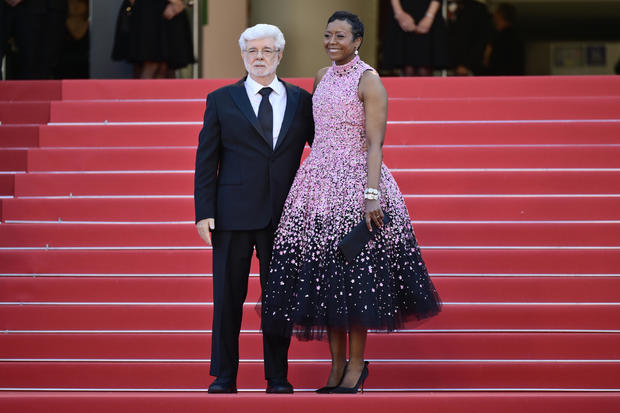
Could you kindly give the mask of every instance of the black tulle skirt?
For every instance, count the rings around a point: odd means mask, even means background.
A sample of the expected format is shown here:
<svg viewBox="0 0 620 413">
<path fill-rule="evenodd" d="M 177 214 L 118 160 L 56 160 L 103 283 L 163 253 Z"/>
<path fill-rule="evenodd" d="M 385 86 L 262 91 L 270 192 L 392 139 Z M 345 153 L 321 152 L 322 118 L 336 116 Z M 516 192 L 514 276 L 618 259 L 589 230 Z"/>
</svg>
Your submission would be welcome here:
<svg viewBox="0 0 620 413">
<path fill-rule="evenodd" d="M 416 323 L 440 313 L 441 301 L 429 275 L 414 233 L 404 200 L 390 171 L 383 164 L 380 185 L 382 210 L 391 217 L 391 221 L 379 230 L 375 230 L 373 238 L 355 259 L 348 262 L 338 248 L 338 242 L 364 217 L 362 193 L 365 186 L 367 173 L 363 165 L 352 162 L 343 162 L 348 172 L 332 163 L 330 168 L 325 165 L 327 161 L 319 156 L 310 156 L 299 170 L 289 193 L 282 218 L 276 232 L 268 279 L 263 288 L 262 307 L 262 330 L 268 333 L 287 336 L 295 335 L 302 340 L 322 339 L 328 329 L 342 329 L 363 328 L 376 331 L 389 332 L 400 329 L 408 322 Z M 347 174 L 349 185 L 336 185 L 332 183 L 342 181 L 340 174 Z"/>
</svg>

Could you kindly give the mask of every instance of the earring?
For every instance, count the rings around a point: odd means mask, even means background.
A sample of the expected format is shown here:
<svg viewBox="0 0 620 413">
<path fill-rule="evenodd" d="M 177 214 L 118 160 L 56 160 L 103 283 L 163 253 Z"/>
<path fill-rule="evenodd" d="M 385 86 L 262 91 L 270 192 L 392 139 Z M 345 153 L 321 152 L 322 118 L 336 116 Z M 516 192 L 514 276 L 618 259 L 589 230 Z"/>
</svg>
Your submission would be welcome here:
<svg viewBox="0 0 620 413">
<path fill-rule="evenodd" d="M 355 53 L 355 55 L 358 55 L 358 51 L 356 48 Z"/>
</svg>

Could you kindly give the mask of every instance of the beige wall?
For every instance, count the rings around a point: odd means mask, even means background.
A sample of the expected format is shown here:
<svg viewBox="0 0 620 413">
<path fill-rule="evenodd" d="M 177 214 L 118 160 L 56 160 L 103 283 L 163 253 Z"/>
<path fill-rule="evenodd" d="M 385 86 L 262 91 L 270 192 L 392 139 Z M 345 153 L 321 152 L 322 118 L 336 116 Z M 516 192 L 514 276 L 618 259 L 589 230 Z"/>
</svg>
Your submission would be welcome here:
<svg viewBox="0 0 620 413">
<path fill-rule="evenodd" d="M 208 24 L 202 27 L 202 61 L 201 78 L 238 78 L 246 73 L 240 55 L 238 43 L 239 36 L 247 26 L 248 20 L 248 0 L 212 0 L 207 2 L 208 6 Z"/>
<path fill-rule="evenodd" d="M 249 24 L 266 23 L 277 25 L 284 32 L 286 44 L 283 60 L 278 69 L 278 75 L 285 77 L 313 77 L 319 68 L 326 66 L 331 63 L 326 55 L 322 45 L 322 36 L 327 20 L 332 13 L 339 10 L 344 10 L 352 12 L 358 15 L 364 23 L 365 29 L 364 43 L 360 51 L 361 58 L 371 65 L 376 67 L 378 27 L 378 0 L 251 0 Z"/>
<path fill-rule="evenodd" d="M 365 26 L 365 39 L 359 55 L 368 63 L 376 67 L 378 19 L 378 0 L 208 0 L 208 24 L 202 27 L 202 60 L 201 78 L 236 78 L 245 74 L 238 45 L 239 34 L 249 25 L 260 23 L 268 23 L 278 25 L 285 35 L 286 43 L 283 61 L 278 69 L 278 75 L 285 77 L 313 77 L 318 69 L 330 64 L 322 46 L 322 36 L 328 17 L 336 10 L 347 10 L 359 15 Z"/>
</svg>

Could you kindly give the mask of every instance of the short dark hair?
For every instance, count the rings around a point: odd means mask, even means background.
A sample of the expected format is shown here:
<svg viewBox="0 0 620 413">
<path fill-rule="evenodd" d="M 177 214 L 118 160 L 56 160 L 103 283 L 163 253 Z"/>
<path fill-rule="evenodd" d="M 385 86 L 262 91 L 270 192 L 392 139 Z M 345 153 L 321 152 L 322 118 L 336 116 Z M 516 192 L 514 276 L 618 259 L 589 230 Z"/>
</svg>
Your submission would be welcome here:
<svg viewBox="0 0 620 413">
<path fill-rule="evenodd" d="M 337 11 L 332 14 L 328 20 L 328 24 L 336 20 L 342 20 L 347 22 L 351 25 L 353 37 L 354 40 L 358 38 L 364 38 L 364 26 L 362 22 L 357 15 L 347 11 Z"/>
<path fill-rule="evenodd" d="M 506 21 L 512 25 L 515 25 L 517 20 L 517 11 L 515 6 L 511 4 L 507 3 L 500 3 L 497 7 L 496 12 L 500 14 Z"/>
</svg>

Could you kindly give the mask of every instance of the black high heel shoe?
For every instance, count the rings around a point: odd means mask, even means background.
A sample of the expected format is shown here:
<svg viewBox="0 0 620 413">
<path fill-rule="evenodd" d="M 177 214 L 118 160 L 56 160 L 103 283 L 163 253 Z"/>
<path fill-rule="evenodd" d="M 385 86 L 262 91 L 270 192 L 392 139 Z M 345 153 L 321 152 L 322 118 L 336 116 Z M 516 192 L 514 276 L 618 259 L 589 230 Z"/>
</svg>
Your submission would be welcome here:
<svg viewBox="0 0 620 413">
<path fill-rule="evenodd" d="M 363 385 L 366 378 L 368 377 L 369 373 L 368 366 L 370 362 L 366 361 L 364 363 L 364 367 L 360 376 L 356 384 L 353 388 L 343 387 L 339 386 L 330 391 L 329 393 L 336 394 L 356 394 L 360 386 L 363 393 Z"/>
<path fill-rule="evenodd" d="M 337 388 L 342 382 L 346 373 L 348 362 L 347 362 L 343 370 L 342 376 L 340 380 L 336 386 L 325 386 L 318 389 L 315 392 L 319 394 L 326 394 Z"/>
</svg>

